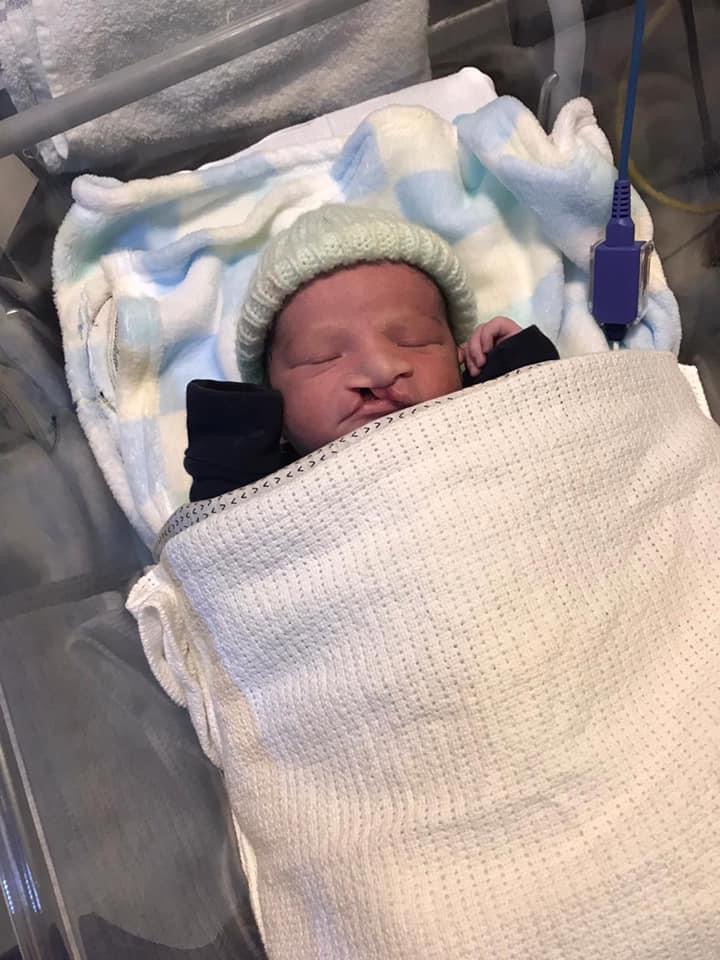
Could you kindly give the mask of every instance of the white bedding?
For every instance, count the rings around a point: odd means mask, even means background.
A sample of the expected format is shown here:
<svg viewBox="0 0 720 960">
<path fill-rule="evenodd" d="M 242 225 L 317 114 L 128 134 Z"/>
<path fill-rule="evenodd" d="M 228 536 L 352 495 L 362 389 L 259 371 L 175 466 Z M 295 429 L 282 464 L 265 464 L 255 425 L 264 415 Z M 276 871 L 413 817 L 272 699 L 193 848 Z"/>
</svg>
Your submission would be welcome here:
<svg viewBox="0 0 720 960">
<path fill-rule="evenodd" d="M 622 351 L 544 364 L 390 417 L 316 453 L 251 491 L 216 499 L 203 518 L 167 541 L 158 564 L 135 587 L 129 600 L 155 673 L 170 695 L 187 706 L 207 755 L 223 767 L 252 887 L 253 901 L 271 960 L 506 960 L 716 960 L 720 953 L 720 547 L 720 429 L 701 413 L 671 354 Z"/>
<path fill-rule="evenodd" d="M 444 77 L 410 86 L 315 118 L 305 123 L 292 126 L 271 134 L 248 150 L 259 152 L 285 148 L 317 145 L 328 139 L 348 137 L 373 112 L 387 106 L 423 106 L 451 123 L 459 116 L 473 112 L 497 98 L 493 81 L 488 75 L 473 67 L 466 67 L 455 73 Z"/>
</svg>

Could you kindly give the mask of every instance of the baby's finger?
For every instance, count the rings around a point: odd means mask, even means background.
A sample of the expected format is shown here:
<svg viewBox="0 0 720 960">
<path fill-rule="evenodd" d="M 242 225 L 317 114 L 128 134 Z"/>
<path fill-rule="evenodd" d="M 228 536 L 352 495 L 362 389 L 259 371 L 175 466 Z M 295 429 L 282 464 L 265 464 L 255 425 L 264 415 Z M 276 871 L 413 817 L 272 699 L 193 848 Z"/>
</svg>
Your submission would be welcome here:
<svg viewBox="0 0 720 960">
<path fill-rule="evenodd" d="M 487 358 L 477 342 L 472 342 L 469 344 L 468 355 L 471 366 L 470 372 L 471 376 L 476 376 L 484 365 Z"/>
<path fill-rule="evenodd" d="M 482 326 L 479 331 L 479 339 L 481 348 L 485 354 L 489 353 L 494 347 L 498 335 L 497 326 L 494 321 L 490 321 Z"/>
<path fill-rule="evenodd" d="M 460 364 L 464 366 L 467 373 L 471 376 L 477 376 L 477 368 L 471 350 L 471 342 L 469 341 L 458 349 L 458 353 L 460 360 Z"/>
<path fill-rule="evenodd" d="M 475 376 L 476 366 L 469 347 L 469 343 L 465 345 L 464 354 L 464 364 L 466 372 L 471 376 Z"/>
</svg>

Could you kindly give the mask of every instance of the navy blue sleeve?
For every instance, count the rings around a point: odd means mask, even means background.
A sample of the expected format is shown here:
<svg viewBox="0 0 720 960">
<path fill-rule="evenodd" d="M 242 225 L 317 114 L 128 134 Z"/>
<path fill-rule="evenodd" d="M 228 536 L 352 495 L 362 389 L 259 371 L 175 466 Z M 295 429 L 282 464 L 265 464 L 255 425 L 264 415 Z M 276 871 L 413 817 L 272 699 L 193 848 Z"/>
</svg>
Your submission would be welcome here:
<svg viewBox="0 0 720 960">
<path fill-rule="evenodd" d="M 253 384 L 204 380 L 195 380 L 188 385 L 186 395 L 188 444 L 183 465 L 193 480 L 190 495 L 190 501 L 208 499 L 255 482 L 292 462 L 296 457 L 291 448 L 282 443 L 283 407 L 282 397 L 278 391 Z"/>
<path fill-rule="evenodd" d="M 559 359 L 559 355 L 553 343 L 535 326 L 531 326 L 505 340 L 493 349 L 487 356 L 486 363 L 478 375 L 474 377 L 464 374 L 463 383 L 465 387 L 489 381 L 526 366 L 542 362 Z"/>
</svg>

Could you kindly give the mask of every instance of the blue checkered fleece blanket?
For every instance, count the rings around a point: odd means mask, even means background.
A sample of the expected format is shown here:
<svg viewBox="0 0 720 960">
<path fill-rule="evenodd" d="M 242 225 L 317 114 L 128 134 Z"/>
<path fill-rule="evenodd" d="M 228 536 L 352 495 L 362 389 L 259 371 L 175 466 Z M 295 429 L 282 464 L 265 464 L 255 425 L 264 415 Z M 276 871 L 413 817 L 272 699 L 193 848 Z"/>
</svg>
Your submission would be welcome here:
<svg viewBox="0 0 720 960">
<path fill-rule="evenodd" d="M 186 383 L 193 378 L 238 379 L 234 347 L 236 323 L 250 277 L 266 241 L 308 209 L 339 202 L 391 209 L 436 231 L 452 245 L 465 266 L 479 305 L 478 324 L 503 313 L 523 325 L 536 324 L 556 343 L 562 357 L 609 349 L 587 308 L 590 246 L 602 236 L 609 213 L 615 172 L 608 142 L 598 127 L 589 101 L 578 99 L 565 106 L 548 136 L 530 111 L 513 98 L 502 97 L 451 123 L 422 107 L 390 106 L 372 114 L 348 137 L 266 151 L 261 145 L 195 171 L 127 183 L 88 175 L 75 180 L 74 203 L 57 237 L 53 278 L 65 345 L 68 377 L 82 424 L 113 492 L 144 539 L 151 544 L 170 514 L 187 499 L 189 480 L 183 470 Z M 623 347 L 679 351 L 679 313 L 657 257 L 652 258 L 647 313 L 628 335 Z M 633 197 L 638 238 L 650 239 L 653 223 L 638 196 Z"/>
</svg>

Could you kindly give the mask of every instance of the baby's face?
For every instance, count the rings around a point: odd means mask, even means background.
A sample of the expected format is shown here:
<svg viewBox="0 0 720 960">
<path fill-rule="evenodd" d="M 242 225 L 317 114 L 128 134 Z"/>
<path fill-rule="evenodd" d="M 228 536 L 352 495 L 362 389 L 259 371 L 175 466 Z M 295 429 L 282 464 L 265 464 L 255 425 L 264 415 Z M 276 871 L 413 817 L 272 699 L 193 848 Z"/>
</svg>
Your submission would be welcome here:
<svg viewBox="0 0 720 960">
<path fill-rule="evenodd" d="M 403 264 L 361 264 L 316 279 L 293 296 L 278 316 L 268 370 L 270 383 L 284 395 L 284 435 L 299 453 L 307 453 L 369 422 L 397 410 L 453 392 L 461 387 L 457 348 L 447 322 L 443 297 L 433 282 L 420 271 Z"/>
</svg>

